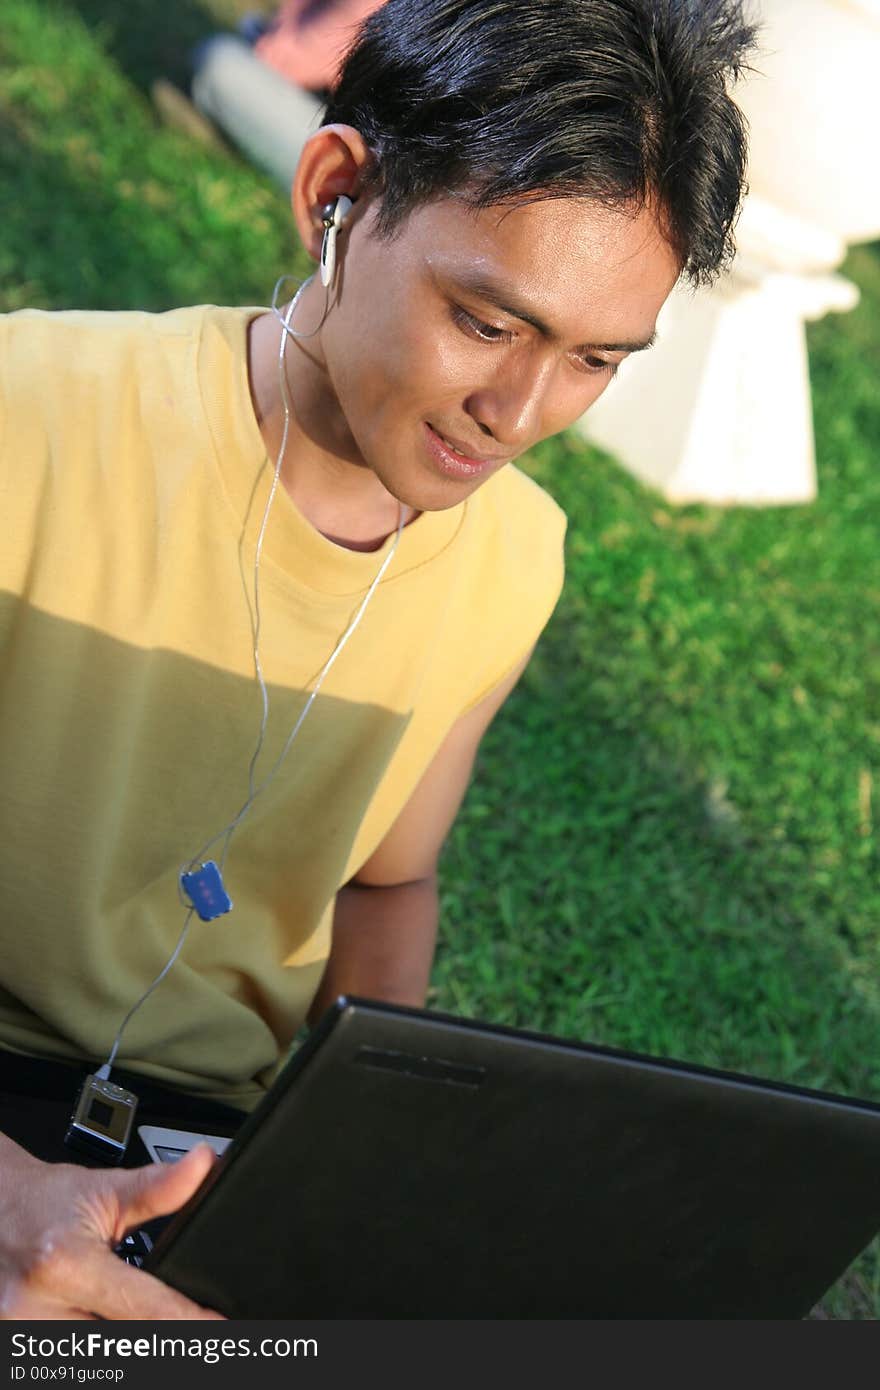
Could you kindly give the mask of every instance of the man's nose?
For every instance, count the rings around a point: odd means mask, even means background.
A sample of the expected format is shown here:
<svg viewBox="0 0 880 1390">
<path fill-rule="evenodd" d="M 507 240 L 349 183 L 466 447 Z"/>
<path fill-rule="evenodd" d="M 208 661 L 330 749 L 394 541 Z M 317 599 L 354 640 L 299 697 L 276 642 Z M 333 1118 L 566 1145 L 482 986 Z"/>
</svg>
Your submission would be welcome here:
<svg viewBox="0 0 880 1390">
<path fill-rule="evenodd" d="M 508 361 L 489 381 L 472 391 L 465 404 L 468 412 L 483 432 L 504 447 L 513 450 L 522 450 L 553 431 L 549 418 L 552 413 L 552 390 L 554 375 L 554 363 L 529 361 L 516 365 Z"/>
</svg>

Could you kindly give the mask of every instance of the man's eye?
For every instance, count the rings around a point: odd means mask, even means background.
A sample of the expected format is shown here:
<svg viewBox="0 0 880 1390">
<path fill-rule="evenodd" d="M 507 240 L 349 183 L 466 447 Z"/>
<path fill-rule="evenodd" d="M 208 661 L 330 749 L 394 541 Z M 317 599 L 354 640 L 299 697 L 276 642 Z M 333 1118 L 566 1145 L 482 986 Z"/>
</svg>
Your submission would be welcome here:
<svg viewBox="0 0 880 1390">
<path fill-rule="evenodd" d="M 511 341 L 513 335 L 510 331 L 488 324 L 456 305 L 452 309 L 453 318 L 457 325 L 465 332 L 485 342 L 494 343 L 505 343 Z"/>
<path fill-rule="evenodd" d="M 581 369 L 591 374 L 603 374 L 612 379 L 617 375 L 620 363 L 611 362 L 590 354 L 577 355 L 576 360 Z"/>
</svg>

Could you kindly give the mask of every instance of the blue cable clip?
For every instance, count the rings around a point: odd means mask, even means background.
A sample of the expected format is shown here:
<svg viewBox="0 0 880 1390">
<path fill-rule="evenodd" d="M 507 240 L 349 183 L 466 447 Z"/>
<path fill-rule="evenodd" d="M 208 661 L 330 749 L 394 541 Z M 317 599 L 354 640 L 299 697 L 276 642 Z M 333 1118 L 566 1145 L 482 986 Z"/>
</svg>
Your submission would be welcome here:
<svg viewBox="0 0 880 1390">
<path fill-rule="evenodd" d="M 219 866 L 213 861 L 207 861 L 197 870 L 190 872 L 181 872 L 180 884 L 192 907 L 202 921 L 210 921 L 230 912 L 233 904 L 225 888 Z"/>
</svg>

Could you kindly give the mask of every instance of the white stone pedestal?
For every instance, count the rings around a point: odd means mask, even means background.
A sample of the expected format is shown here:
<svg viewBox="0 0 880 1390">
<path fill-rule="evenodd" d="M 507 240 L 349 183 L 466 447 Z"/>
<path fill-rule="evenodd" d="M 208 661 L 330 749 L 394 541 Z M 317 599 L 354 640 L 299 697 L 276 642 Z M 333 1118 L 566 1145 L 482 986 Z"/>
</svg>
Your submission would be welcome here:
<svg viewBox="0 0 880 1390">
<path fill-rule="evenodd" d="M 829 311 L 851 309 L 859 298 L 854 286 L 840 277 L 761 272 L 759 279 L 739 271 L 711 292 L 676 289 L 661 314 L 656 348 L 630 359 L 580 425 L 586 437 L 615 456 L 626 467 L 673 502 L 764 505 L 808 502 L 816 495 L 816 480 L 809 372 L 804 323 Z"/>
<path fill-rule="evenodd" d="M 833 272 L 844 258 L 847 243 L 880 235 L 880 159 L 876 147 L 880 121 L 880 0 L 754 0 L 764 26 L 757 75 L 744 83 L 736 95 L 751 125 L 750 192 L 737 233 L 739 251 L 732 273 L 710 291 L 675 290 L 659 319 L 657 346 L 630 361 L 578 426 L 586 437 L 617 457 L 625 467 L 673 501 L 760 505 L 805 502 L 815 497 L 816 477 L 805 323 L 832 311 L 848 311 L 859 301 L 856 288 Z"/>
</svg>

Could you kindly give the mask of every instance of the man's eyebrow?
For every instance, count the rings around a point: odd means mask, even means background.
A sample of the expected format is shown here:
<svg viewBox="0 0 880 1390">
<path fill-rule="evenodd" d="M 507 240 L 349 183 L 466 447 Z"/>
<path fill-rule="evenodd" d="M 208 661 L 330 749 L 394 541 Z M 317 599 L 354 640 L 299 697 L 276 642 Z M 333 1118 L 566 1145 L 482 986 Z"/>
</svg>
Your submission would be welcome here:
<svg viewBox="0 0 880 1390">
<path fill-rule="evenodd" d="M 558 334 L 531 310 L 516 302 L 516 296 L 492 280 L 481 276 L 462 275 L 455 278 L 462 288 L 491 304 L 502 312 L 529 324 L 550 341 L 556 341 Z M 613 343 L 581 343 L 578 347 L 601 351 L 633 353 L 646 350 L 653 346 L 656 340 L 656 331 L 648 339 Z"/>
</svg>

